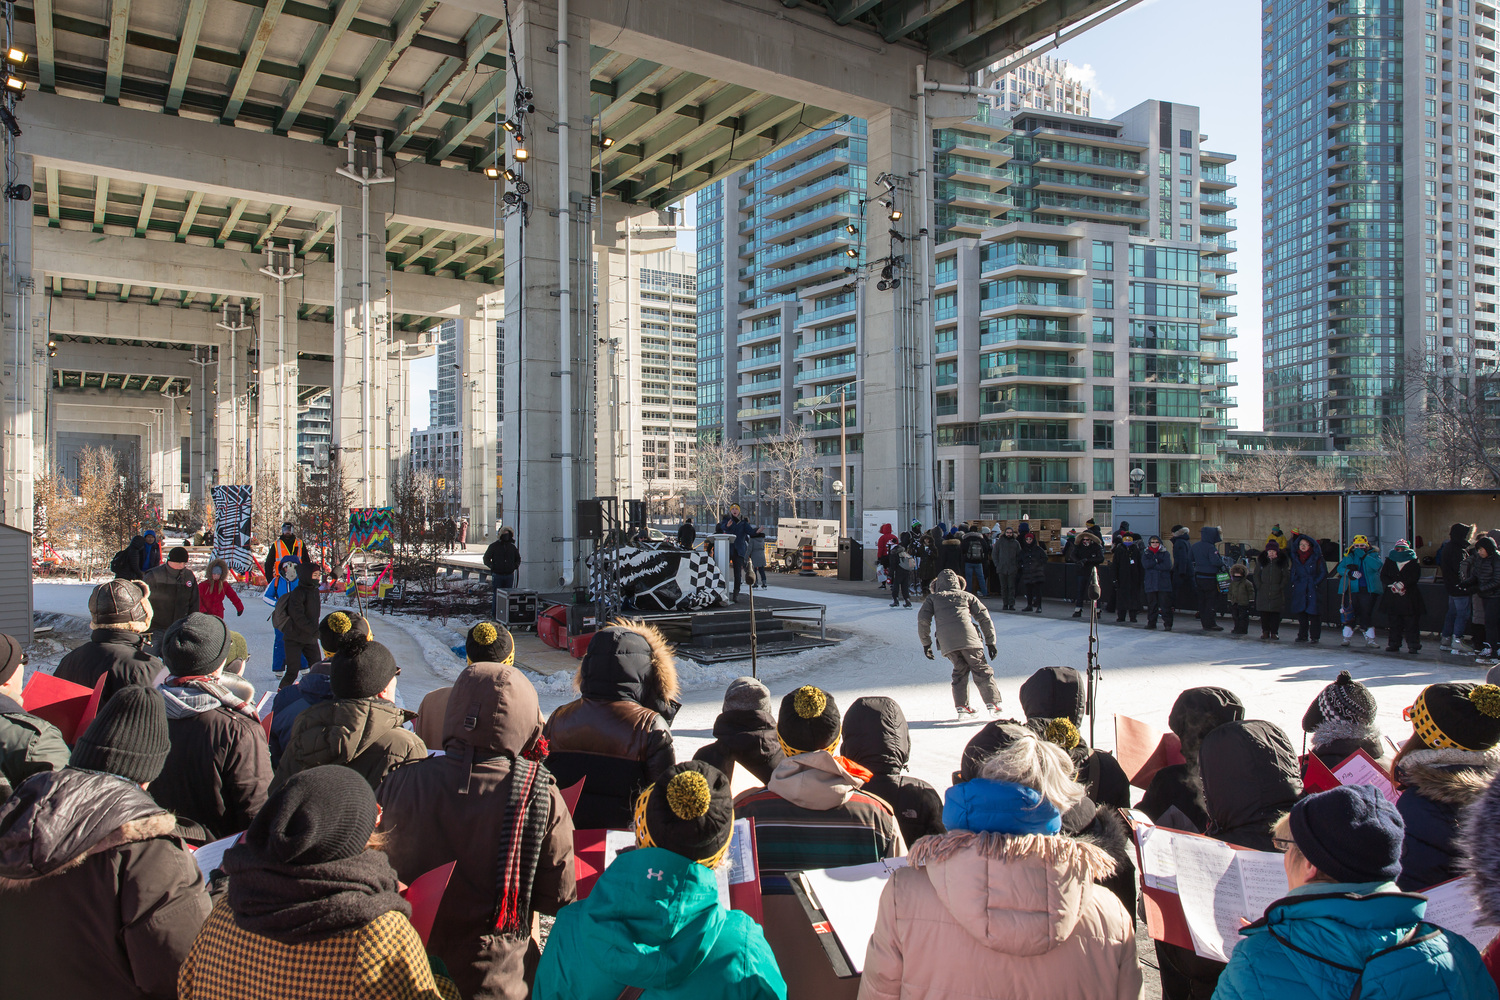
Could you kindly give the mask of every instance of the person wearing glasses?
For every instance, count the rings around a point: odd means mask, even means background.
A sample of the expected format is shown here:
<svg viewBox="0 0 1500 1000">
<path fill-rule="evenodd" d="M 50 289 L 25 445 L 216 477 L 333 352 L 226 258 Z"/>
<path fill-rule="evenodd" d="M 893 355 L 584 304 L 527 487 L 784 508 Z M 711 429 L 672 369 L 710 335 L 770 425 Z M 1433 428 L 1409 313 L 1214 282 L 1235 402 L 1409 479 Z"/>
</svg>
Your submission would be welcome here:
<svg viewBox="0 0 1500 1000">
<path fill-rule="evenodd" d="M 9 797 L 10 790 L 34 773 L 62 769 L 68 765 L 70 752 L 59 730 L 50 723 L 24 711 L 21 703 L 27 654 L 16 639 L 8 634 L 0 633 L 0 802 Z"/>
</svg>

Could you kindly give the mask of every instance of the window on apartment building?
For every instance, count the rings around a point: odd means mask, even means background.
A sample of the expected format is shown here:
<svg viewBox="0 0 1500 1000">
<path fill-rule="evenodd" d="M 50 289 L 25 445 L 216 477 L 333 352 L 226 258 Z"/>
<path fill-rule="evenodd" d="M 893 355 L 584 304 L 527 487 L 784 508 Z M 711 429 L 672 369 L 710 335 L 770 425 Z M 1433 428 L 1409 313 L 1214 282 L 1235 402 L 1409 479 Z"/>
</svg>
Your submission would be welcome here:
<svg viewBox="0 0 1500 1000">
<path fill-rule="evenodd" d="M 1114 373 L 1114 354 L 1110 351 L 1092 351 L 1092 369 L 1095 377 L 1112 377 Z"/>
<path fill-rule="evenodd" d="M 1097 386 L 1093 388 L 1093 409 L 1097 412 L 1114 412 L 1114 388 Z"/>
<path fill-rule="evenodd" d="M 1092 304 L 1094 309 L 1114 309 L 1114 281 L 1105 279 L 1093 279 Z"/>
<path fill-rule="evenodd" d="M 1436 79 L 1432 77 L 1428 77 L 1425 81 L 1425 93 L 1432 95 L 1437 95 Z"/>
<path fill-rule="evenodd" d="M 1179 205 L 1179 217 L 1182 219 L 1193 219 L 1193 204 L 1190 202 L 1181 202 Z"/>
<path fill-rule="evenodd" d="M 1193 195 L 1193 182 L 1190 180 L 1179 180 L 1179 196 L 1182 198 L 1191 198 Z"/>
<path fill-rule="evenodd" d="M 1179 146 L 1186 149 L 1191 149 L 1193 144 L 1193 135 L 1191 130 L 1187 129 L 1179 129 Z"/>
<path fill-rule="evenodd" d="M 1113 271 L 1114 247 L 1113 242 L 1095 240 L 1092 244 L 1092 265 L 1094 270 Z"/>
<path fill-rule="evenodd" d="M 1093 462 L 1093 491 L 1113 492 L 1115 487 L 1114 462 L 1113 458 L 1095 458 Z"/>
<path fill-rule="evenodd" d="M 1179 226 L 1179 239 L 1183 241 L 1191 241 L 1193 238 L 1193 227 L 1187 224 L 1183 224 Z"/>
<path fill-rule="evenodd" d="M 1093 425 L 1093 447 L 1097 450 L 1114 450 L 1114 422 L 1110 420 L 1094 420 Z"/>
<path fill-rule="evenodd" d="M 1424 103 L 1424 114 L 1430 117 L 1435 117 L 1437 114 L 1437 108 L 1435 99 L 1426 99 Z"/>
<path fill-rule="evenodd" d="M 1179 156 L 1179 174 L 1183 176 L 1191 176 L 1193 172 L 1193 155 L 1182 152 Z"/>
<path fill-rule="evenodd" d="M 1092 338 L 1094 343 L 1114 343 L 1114 319 L 1109 317 L 1092 317 Z"/>
</svg>

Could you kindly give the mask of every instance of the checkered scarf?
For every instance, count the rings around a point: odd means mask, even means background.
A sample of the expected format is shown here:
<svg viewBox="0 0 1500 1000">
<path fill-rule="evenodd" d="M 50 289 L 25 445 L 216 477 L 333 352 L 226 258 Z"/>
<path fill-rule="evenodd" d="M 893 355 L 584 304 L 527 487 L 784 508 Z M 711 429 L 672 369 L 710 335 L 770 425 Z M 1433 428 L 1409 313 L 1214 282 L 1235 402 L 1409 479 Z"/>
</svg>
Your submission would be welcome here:
<svg viewBox="0 0 1500 1000">
<path fill-rule="evenodd" d="M 553 777 L 541 764 L 522 758 L 513 758 L 510 786 L 510 797 L 499 843 L 497 899 L 494 915 L 495 927 L 502 934 L 529 934 L 532 920 L 531 900 L 534 881 L 551 814 Z"/>
</svg>

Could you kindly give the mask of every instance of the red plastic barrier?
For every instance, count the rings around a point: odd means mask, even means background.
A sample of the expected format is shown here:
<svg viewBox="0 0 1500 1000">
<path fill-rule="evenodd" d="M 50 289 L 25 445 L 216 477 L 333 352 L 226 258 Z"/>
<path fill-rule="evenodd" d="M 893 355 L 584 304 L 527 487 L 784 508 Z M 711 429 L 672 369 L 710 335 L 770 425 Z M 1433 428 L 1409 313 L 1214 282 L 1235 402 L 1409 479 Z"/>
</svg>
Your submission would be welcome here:
<svg viewBox="0 0 1500 1000">
<path fill-rule="evenodd" d="M 554 605 L 539 615 L 537 623 L 538 635 L 544 643 L 554 648 L 562 649 L 567 647 L 569 643 L 567 632 L 567 608 L 563 605 Z"/>
</svg>

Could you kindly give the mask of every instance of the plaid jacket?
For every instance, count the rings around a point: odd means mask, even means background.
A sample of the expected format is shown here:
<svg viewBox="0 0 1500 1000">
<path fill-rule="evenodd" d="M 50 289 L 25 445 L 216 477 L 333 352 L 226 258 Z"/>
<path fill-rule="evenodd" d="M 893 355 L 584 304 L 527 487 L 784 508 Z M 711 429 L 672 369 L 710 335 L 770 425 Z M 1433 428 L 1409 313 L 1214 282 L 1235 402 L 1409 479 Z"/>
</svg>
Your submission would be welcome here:
<svg viewBox="0 0 1500 1000">
<path fill-rule="evenodd" d="M 181 966 L 178 978 L 179 1000 L 233 1000 L 252 996 L 259 1000 L 315 1000 L 320 997 L 347 1000 L 460 1000 L 459 993 L 446 976 L 435 977 L 418 935 L 403 913 L 386 912 L 358 930 L 343 932 L 314 943 L 287 945 L 238 927 L 226 902 L 217 903 Z"/>
</svg>

